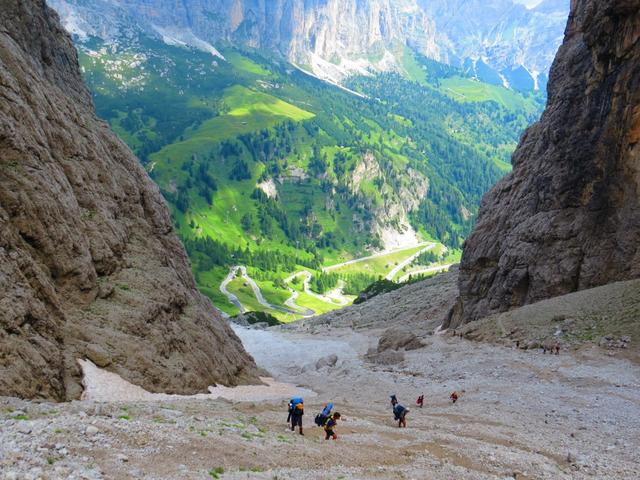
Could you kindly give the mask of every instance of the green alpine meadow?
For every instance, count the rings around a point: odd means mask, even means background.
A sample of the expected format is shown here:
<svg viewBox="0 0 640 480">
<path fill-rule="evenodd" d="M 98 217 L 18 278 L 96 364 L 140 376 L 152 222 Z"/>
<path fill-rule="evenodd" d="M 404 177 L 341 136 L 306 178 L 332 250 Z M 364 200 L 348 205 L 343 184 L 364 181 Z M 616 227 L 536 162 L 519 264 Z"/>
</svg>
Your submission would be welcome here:
<svg viewBox="0 0 640 480">
<path fill-rule="evenodd" d="M 198 287 L 220 310 L 230 315 L 259 310 L 284 323 L 350 305 L 365 289 L 378 282 L 405 283 L 439 273 L 458 261 L 461 247 L 474 222 L 482 195 L 510 170 L 510 157 L 524 129 L 539 117 L 546 98 L 540 91 L 520 91 L 482 82 L 464 70 L 432 60 L 403 45 L 395 48 L 402 67 L 397 71 L 353 75 L 339 85 L 320 80 L 305 66 L 294 65 L 260 49 L 240 48 L 223 42 L 214 53 L 185 45 L 172 45 L 138 31 L 125 41 L 109 42 L 93 37 L 78 44 L 81 68 L 94 97 L 97 112 L 136 154 L 170 205 L 176 230 L 187 248 Z"/>
</svg>

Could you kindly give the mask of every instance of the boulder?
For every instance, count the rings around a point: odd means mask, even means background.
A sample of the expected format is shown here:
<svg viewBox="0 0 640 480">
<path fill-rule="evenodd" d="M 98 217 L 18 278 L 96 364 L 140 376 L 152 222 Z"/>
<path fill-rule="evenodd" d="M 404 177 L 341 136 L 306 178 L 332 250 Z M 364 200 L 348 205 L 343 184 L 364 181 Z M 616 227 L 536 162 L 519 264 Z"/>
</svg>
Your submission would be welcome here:
<svg viewBox="0 0 640 480">
<path fill-rule="evenodd" d="M 111 358 L 104 348 L 95 344 L 91 344 L 86 347 L 85 353 L 87 358 L 92 361 L 95 365 L 102 368 L 106 367 L 111 364 Z"/>
<path fill-rule="evenodd" d="M 328 367 L 330 368 L 335 366 L 338 360 L 338 356 L 334 354 L 321 358 L 316 362 L 315 366 L 316 370 L 320 370 L 323 368 Z"/>
<path fill-rule="evenodd" d="M 420 339 L 412 332 L 406 329 L 399 327 L 393 327 L 386 330 L 379 339 L 377 350 L 379 353 L 389 350 L 394 350 L 396 351 L 402 349 L 409 351 L 421 348 L 425 346 L 424 342 Z"/>
<path fill-rule="evenodd" d="M 366 360 L 372 363 L 389 366 L 394 365 L 401 363 L 405 360 L 405 355 L 403 351 L 399 351 L 387 350 L 388 351 L 378 352 L 377 351 L 367 354 L 365 357 Z"/>
</svg>

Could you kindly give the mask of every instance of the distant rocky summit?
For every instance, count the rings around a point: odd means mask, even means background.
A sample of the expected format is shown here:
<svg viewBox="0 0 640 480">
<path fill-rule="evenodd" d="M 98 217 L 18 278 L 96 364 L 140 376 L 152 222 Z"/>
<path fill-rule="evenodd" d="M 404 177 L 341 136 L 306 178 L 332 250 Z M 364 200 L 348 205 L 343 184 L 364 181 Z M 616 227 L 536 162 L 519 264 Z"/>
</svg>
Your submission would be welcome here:
<svg viewBox="0 0 640 480">
<path fill-rule="evenodd" d="M 548 106 L 540 121 L 525 133 L 513 158 L 513 172 L 484 197 L 476 227 L 466 243 L 459 276 L 460 296 L 445 325 L 454 327 L 495 313 L 563 294 L 640 276 L 640 24 L 640 9 L 637 0 L 591 0 L 573 3 L 564 42 L 553 65 L 550 78 Z"/>
<path fill-rule="evenodd" d="M 94 114 L 91 98 L 82 81 L 73 44 L 44 0 L 5 0 L 0 11 L 0 395 L 61 400 L 79 398 L 82 392 L 81 375 L 76 359 L 86 358 L 153 392 L 194 393 L 216 383 L 230 385 L 258 380 L 253 360 L 207 300 L 197 292 L 184 249 L 174 235 L 168 209 L 156 188 L 134 156 Z"/>
</svg>

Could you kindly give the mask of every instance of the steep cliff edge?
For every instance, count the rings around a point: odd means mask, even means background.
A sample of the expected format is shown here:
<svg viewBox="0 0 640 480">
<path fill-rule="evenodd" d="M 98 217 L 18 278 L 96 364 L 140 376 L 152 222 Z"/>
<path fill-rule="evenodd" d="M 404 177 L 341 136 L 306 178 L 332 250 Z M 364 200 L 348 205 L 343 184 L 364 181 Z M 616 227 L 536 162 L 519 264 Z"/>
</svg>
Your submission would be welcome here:
<svg viewBox="0 0 640 480">
<path fill-rule="evenodd" d="M 196 291 L 185 252 L 173 232 L 168 211 L 159 192 L 133 155 L 94 114 L 91 98 L 82 81 L 73 44 L 43 0 L 6 0 L 0 12 L 0 395 L 59 400 L 78 398 L 82 392 L 80 372 L 75 359 L 86 357 L 148 390 L 181 393 L 205 392 L 207 385 L 257 381 L 255 364 L 231 330 L 222 321 L 209 302 Z"/>
<path fill-rule="evenodd" d="M 454 327 L 498 312 L 571 292 L 640 276 L 640 74 L 640 11 L 637 0 L 595 0 L 580 2 L 573 0 L 564 42 L 551 70 L 548 105 L 540 121 L 525 133 L 513 158 L 514 171 L 484 197 L 476 227 L 466 242 L 459 277 L 460 297 L 444 325 Z"/>
</svg>

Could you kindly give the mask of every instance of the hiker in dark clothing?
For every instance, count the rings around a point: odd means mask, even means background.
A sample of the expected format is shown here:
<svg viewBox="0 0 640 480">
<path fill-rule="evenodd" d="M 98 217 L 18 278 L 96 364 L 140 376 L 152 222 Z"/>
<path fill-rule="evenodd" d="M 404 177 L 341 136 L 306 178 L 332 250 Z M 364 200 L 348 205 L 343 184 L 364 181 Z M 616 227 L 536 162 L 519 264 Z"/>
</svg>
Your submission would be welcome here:
<svg viewBox="0 0 640 480">
<path fill-rule="evenodd" d="M 424 400 L 424 396 L 422 393 L 418 398 L 416 402 L 416 403 L 419 408 L 423 408 Z"/>
<path fill-rule="evenodd" d="M 398 405 L 398 401 L 397 398 L 395 394 L 393 394 L 390 396 L 392 408 L 393 406 L 394 408 L 397 403 Z"/>
<path fill-rule="evenodd" d="M 326 421 L 324 426 L 325 434 L 326 432 L 325 440 L 329 440 L 331 437 L 334 441 L 338 438 L 334 430 L 338 420 L 341 418 L 341 414 L 338 412 L 334 412 Z"/>
<path fill-rule="evenodd" d="M 291 421 L 291 418 L 293 410 L 293 408 L 292 401 L 289 401 L 288 406 L 288 412 L 287 423 L 288 425 Z"/>
<path fill-rule="evenodd" d="M 327 420 L 331 415 L 331 412 L 333 408 L 333 403 L 329 402 L 330 403 L 326 404 L 321 413 L 317 414 L 314 420 L 314 421 L 317 426 L 324 426 L 324 425 Z"/>
<path fill-rule="evenodd" d="M 406 414 L 410 411 L 398 403 L 396 403 L 393 408 L 394 417 L 398 422 L 398 426 L 399 428 L 404 427 L 406 428 Z"/>
<path fill-rule="evenodd" d="M 291 424 L 291 430 L 294 431 L 296 426 L 298 426 L 300 435 L 304 435 L 303 430 L 302 422 L 302 418 L 304 414 L 304 406 L 303 399 L 298 397 L 293 399 L 289 402 L 289 417 Z"/>
</svg>

